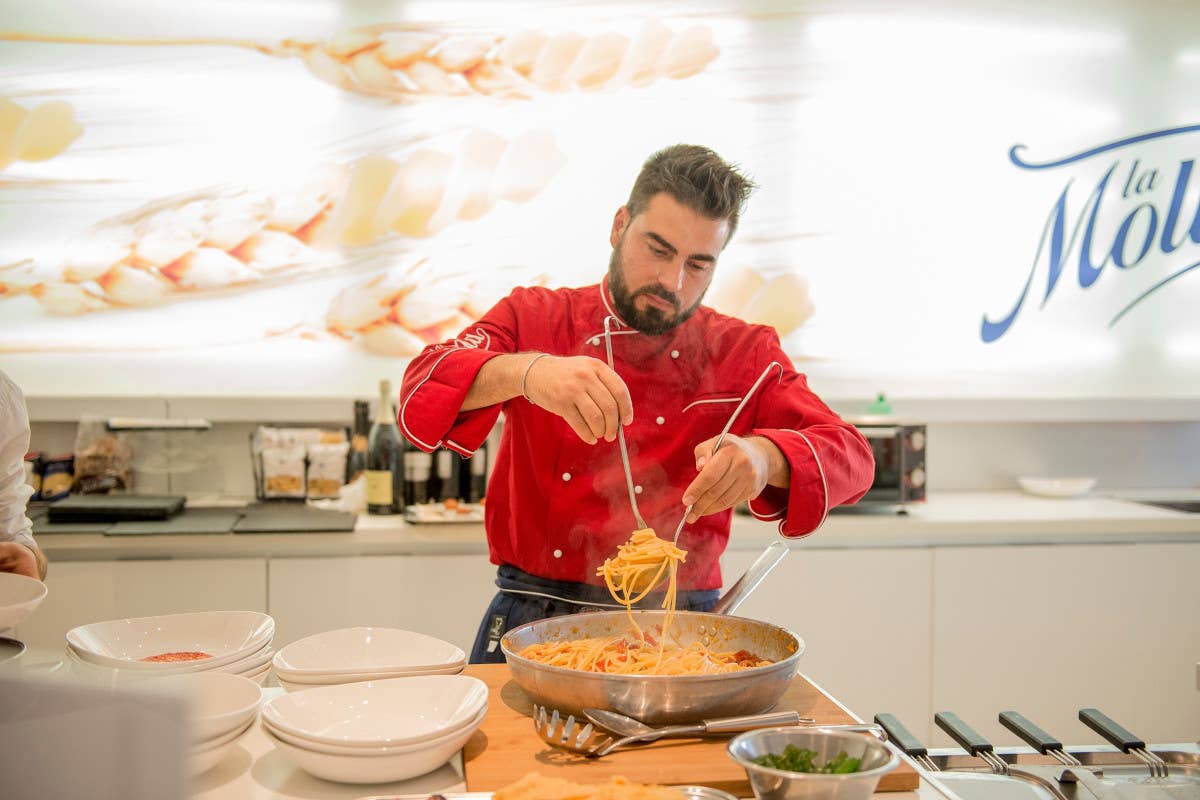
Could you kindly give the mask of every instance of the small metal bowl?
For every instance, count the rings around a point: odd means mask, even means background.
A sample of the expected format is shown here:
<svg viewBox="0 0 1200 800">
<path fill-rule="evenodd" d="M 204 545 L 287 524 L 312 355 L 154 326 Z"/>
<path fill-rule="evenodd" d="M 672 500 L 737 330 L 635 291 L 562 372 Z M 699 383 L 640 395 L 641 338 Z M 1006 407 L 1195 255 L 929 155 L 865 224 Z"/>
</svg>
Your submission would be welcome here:
<svg viewBox="0 0 1200 800">
<path fill-rule="evenodd" d="M 899 758 L 878 740 L 861 734 L 808 728 L 782 727 L 747 731 L 735 737 L 728 743 L 727 750 L 731 758 L 745 769 L 757 800 L 866 800 L 874 791 L 882 776 L 899 766 Z M 754 763 L 753 759 L 770 753 L 781 754 L 788 744 L 815 751 L 818 764 L 834 758 L 843 750 L 848 756 L 862 759 L 859 772 L 844 774 L 803 773 L 775 769 Z"/>
</svg>

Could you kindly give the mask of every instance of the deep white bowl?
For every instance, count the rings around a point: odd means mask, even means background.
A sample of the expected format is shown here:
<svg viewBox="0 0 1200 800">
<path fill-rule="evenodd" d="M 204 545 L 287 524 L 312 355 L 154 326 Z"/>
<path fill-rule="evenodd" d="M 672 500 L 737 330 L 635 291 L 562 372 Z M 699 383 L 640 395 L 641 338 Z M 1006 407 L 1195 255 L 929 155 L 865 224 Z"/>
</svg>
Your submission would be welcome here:
<svg viewBox="0 0 1200 800">
<path fill-rule="evenodd" d="M 263 706 L 262 716 L 274 727 L 307 740 L 335 745 L 394 746 L 426 740 L 467 726 L 487 703 L 487 685 L 474 677 L 460 675 L 437 675 L 400 678 L 318 687 L 275 697 Z"/>
<path fill-rule="evenodd" d="M 315 776 L 330 781 L 359 784 L 398 781 L 425 774 L 445 764 L 460 750 L 476 729 L 469 726 L 458 731 L 456 735 L 432 745 L 401 753 L 382 755 L 338 755 L 318 752 L 293 745 L 280 739 L 270 728 L 264 727 L 264 733 L 274 746 L 298 767 Z"/>
<path fill-rule="evenodd" d="M 1036 496 L 1062 498 L 1067 497 L 1077 497 L 1088 493 L 1096 484 L 1098 479 L 1094 477 L 1076 477 L 1054 478 L 1021 476 L 1016 479 L 1022 489 L 1028 493 Z"/>
<path fill-rule="evenodd" d="M 99 665 L 124 669 L 169 672 L 208 670 L 237 661 L 254 653 L 270 642 L 274 632 L 274 621 L 269 615 L 250 611 L 207 611 L 106 621 L 79 626 L 66 633 L 70 649 L 83 660 Z M 186 662 L 144 662 L 141 658 L 177 651 L 200 651 L 210 654 L 210 658 Z"/>
<path fill-rule="evenodd" d="M 487 712 L 486 704 L 466 725 L 437 736 L 407 744 L 388 746 L 337 745 L 313 741 L 277 728 L 265 719 L 261 719 L 261 725 L 277 738 L 295 746 L 321 753 L 359 756 L 409 753 L 439 745 L 462 734 L 463 728 L 468 728 L 473 731 L 481 724 Z"/>
<path fill-rule="evenodd" d="M 250 727 L 254 723 L 252 718 L 241 726 L 220 737 L 194 746 L 188 749 L 187 760 L 188 768 L 193 776 L 198 775 L 211 769 L 221 762 L 236 745 L 238 740 Z"/>
<path fill-rule="evenodd" d="M 331 675 L 316 673 L 306 674 L 299 678 L 293 676 L 292 672 L 279 676 L 293 684 L 310 685 L 330 685 L 386 679 L 400 677 L 413 677 L 427 675 L 449 675 L 461 673 L 466 667 L 461 665 L 425 670 L 386 672 L 373 672 Z M 280 675 L 277 669 L 276 674 Z"/>
<path fill-rule="evenodd" d="M 48 593 L 47 585 L 39 580 L 14 573 L 0 573 L 0 631 L 14 627 L 38 607 Z"/>
<path fill-rule="evenodd" d="M 356 627 L 322 632 L 294 642 L 280 649 L 273 660 L 277 674 L 290 680 L 301 680 L 308 674 L 326 675 L 396 672 L 436 669 L 465 664 L 466 655 L 462 649 L 448 642 L 416 632 L 390 628 Z"/>
<path fill-rule="evenodd" d="M 191 741 L 195 747 L 203 747 L 216 739 L 245 726 L 255 715 L 262 699 L 262 688 L 248 677 L 223 672 L 199 672 L 154 679 L 150 685 L 184 693 L 188 699 L 189 716 L 192 721 Z"/>
</svg>

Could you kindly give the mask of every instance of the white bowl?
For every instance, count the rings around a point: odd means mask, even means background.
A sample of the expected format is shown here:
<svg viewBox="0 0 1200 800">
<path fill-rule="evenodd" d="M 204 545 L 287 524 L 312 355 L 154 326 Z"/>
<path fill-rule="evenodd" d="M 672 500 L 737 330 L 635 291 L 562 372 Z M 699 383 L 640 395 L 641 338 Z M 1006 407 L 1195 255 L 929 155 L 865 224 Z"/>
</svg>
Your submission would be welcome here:
<svg viewBox="0 0 1200 800">
<path fill-rule="evenodd" d="M 330 685 L 378 680 L 400 677 L 412 677 L 428 675 L 449 675 L 462 673 L 466 664 L 435 669 L 411 671 L 381 672 L 372 672 L 348 674 L 335 674 L 329 675 L 317 673 L 306 674 L 301 677 L 293 677 L 293 673 L 286 673 L 282 675 L 276 669 L 276 675 L 294 684 L 309 685 Z"/>
<path fill-rule="evenodd" d="M 307 739 L 277 728 L 265 719 L 261 719 L 261 725 L 277 738 L 294 746 L 320 753 L 360 756 L 397 754 L 413 752 L 439 745 L 461 735 L 464 728 L 468 728 L 473 731 L 481 724 L 487 712 L 486 704 L 466 725 L 435 737 L 408 744 L 389 746 L 373 746 L 339 745 L 317 742 Z"/>
<path fill-rule="evenodd" d="M 318 752 L 296 746 L 282 740 L 264 726 L 264 734 L 273 745 L 298 767 L 317 777 L 332 781 L 357 784 L 390 782 L 411 778 L 433 771 L 451 759 L 473 735 L 475 728 L 469 726 L 458 731 L 455 735 L 436 744 L 411 751 L 385 755 L 338 755 Z"/>
<path fill-rule="evenodd" d="M 195 776 L 207 771 L 218 765 L 236 745 L 238 740 L 250 727 L 253 723 L 252 719 L 241 726 L 220 737 L 189 748 L 187 755 L 187 762 L 190 773 Z"/>
<path fill-rule="evenodd" d="M 240 675 L 217 672 L 200 672 L 154 679 L 151 685 L 158 686 L 185 693 L 188 699 L 189 715 L 192 722 L 191 740 L 196 747 L 200 747 L 235 730 L 245 727 L 245 723 L 252 721 L 262 699 L 262 690 L 253 680 Z"/>
<path fill-rule="evenodd" d="M 460 675 L 439 675 L 395 678 L 369 682 L 322 686 L 274 698 L 263 706 L 262 715 L 272 726 L 307 740 L 338 745 L 390 746 L 419 742 L 466 726 L 486 704 L 488 696 L 486 684 L 476 678 Z"/>
<path fill-rule="evenodd" d="M 100 672 L 120 672 L 124 675 L 140 679 L 154 679 L 164 676 L 189 674 L 216 673 L 244 674 L 248 672 L 270 667 L 270 661 L 275 651 L 270 646 L 269 641 L 256 651 L 235 661 L 207 668 L 208 660 L 189 662 L 165 667 L 161 669 L 131 669 L 127 666 L 115 666 L 97 663 L 85 659 L 79 651 L 68 645 L 67 652 L 72 661 L 87 669 Z"/>
<path fill-rule="evenodd" d="M 269 675 L 269 665 L 267 665 L 255 672 L 249 673 L 243 673 L 243 676 L 253 681 L 261 687 L 264 685 Z"/>
<path fill-rule="evenodd" d="M 294 683 L 280 677 L 276 673 L 276 681 L 281 688 L 287 693 L 300 692 L 320 687 L 320 684 L 304 684 Z"/>
<path fill-rule="evenodd" d="M 46 596 L 48 591 L 46 584 L 39 580 L 14 573 L 0 573 L 0 631 L 14 627 L 34 610 Z"/>
<path fill-rule="evenodd" d="M 266 614 L 249 611 L 207 611 L 97 622 L 77 627 L 67 633 L 67 641 L 73 651 L 83 660 L 104 666 L 151 671 L 200 671 L 235 662 L 257 651 L 270 641 L 274 632 L 274 620 Z M 180 651 L 198 651 L 210 654 L 210 658 L 185 662 L 145 662 L 140 659 L 160 654 Z"/>
<path fill-rule="evenodd" d="M 1075 497 L 1084 495 L 1096 485 L 1098 479 L 1094 477 L 1078 477 L 1056 478 L 1033 477 L 1021 476 L 1016 479 L 1022 489 L 1029 494 L 1046 497 Z"/>
<path fill-rule="evenodd" d="M 425 670 L 465 664 L 466 655 L 461 648 L 439 639 L 411 631 L 389 628 L 356 627 L 328 631 L 310 636 L 292 643 L 280 649 L 273 662 L 277 673 L 290 679 L 301 678 L 306 674 L 317 673 L 324 675 Z"/>
</svg>

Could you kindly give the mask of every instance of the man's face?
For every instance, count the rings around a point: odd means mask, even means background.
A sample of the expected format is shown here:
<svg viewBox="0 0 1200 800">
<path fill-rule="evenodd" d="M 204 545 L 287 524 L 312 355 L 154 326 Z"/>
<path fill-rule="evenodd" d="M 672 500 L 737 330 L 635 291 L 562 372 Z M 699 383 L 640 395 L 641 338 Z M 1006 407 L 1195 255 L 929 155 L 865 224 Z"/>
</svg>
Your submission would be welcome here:
<svg viewBox="0 0 1200 800">
<path fill-rule="evenodd" d="M 610 236 L 613 251 L 609 266 L 609 287 L 618 313 L 633 328 L 647 334 L 661 334 L 688 319 L 698 308 L 711 282 L 718 256 L 728 239 L 729 220 L 713 220 L 695 212 L 664 192 L 653 196 L 642 213 L 632 219 L 624 206 L 617 211 Z"/>
</svg>

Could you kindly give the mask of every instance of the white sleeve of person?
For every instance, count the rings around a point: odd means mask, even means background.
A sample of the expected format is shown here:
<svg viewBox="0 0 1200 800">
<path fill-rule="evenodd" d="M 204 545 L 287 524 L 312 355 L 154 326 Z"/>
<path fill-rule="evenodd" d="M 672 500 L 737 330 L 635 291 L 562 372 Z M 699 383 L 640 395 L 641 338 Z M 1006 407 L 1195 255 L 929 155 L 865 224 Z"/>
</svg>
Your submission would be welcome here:
<svg viewBox="0 0 1200 800">
<path fill-rule="evenodd" d="M 28 449 L 30 438 L 29 423 L 23 393 L 4 373 L 0 371 L 0 541 L 15 541 L 31 546 L 35 543 L 32 534 L 32 523 L 26 513 L 27 500 L 34 492 L 24 478 L 24 456 Z"/>
</svg>

